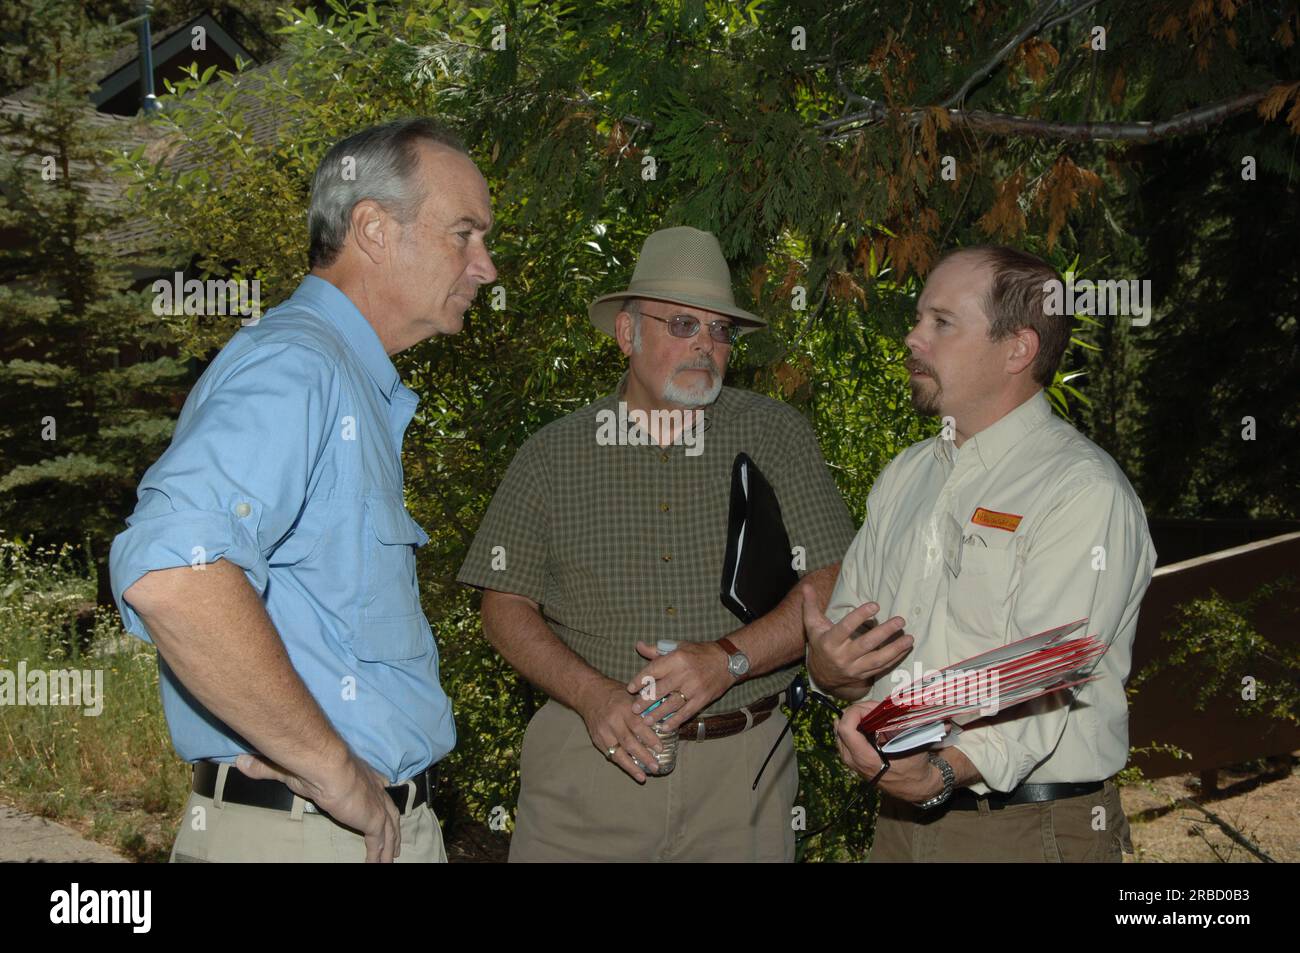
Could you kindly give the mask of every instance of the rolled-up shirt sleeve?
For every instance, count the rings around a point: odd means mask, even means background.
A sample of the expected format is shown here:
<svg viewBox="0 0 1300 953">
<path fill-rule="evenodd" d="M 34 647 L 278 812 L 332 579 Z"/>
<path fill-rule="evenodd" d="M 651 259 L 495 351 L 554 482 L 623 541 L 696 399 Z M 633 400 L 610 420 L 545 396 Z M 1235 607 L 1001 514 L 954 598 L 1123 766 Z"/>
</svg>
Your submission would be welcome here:
<svg viewBox="0 0 1300 953">
<path fill-rule="evenodd" d="M 338 426 L 339 381 L 334 361 L 318 350 L 294 343 L 261 343 L 223 361 L 219 358 L 195 387 L 182 412 L 171 444 L 144 475 L 137 491 L 137 506 L 110 548 L 110 571 L 113 595 L 128 633 L 152 641 L 141 619 L 123 594 L 147 572 L 189 565 L 198 568 L 222 558 L 241 567 L 259 596 L 265 591 L 268 577 L 267 556 L 294 526 L 306 502 L 312 476 L 333 427 Z"/>
<path fill-rule="evenodd" d="M 1086 630 L 1108 644 L 1107 652 L 1093 668 L 1098 681 L 1026 702 L 987 722 L 965 728 L 955 744 L 981 773 L 984 782 L 970 785 L 977 794 L 1012 790 L 1056 750 L 1070 717 L 1081 717 L 1080 704 L 1096 722 L 1086 730 L 1099 731 L 1106 723 L 1124 723 L 1127 707 L 1123 684 L 1129 672 L 1138 609 L 1154 568 L 1154 554 L 1144 513 L 1132 492 L 1112 480 L 1097 478 L 1073 484 L 1056 507 L 1046 516 L 1029 541 L 1012 619 L 1010 639 L 1023 638 L 1078 619 L 1089 618 Z"/>
</svg>

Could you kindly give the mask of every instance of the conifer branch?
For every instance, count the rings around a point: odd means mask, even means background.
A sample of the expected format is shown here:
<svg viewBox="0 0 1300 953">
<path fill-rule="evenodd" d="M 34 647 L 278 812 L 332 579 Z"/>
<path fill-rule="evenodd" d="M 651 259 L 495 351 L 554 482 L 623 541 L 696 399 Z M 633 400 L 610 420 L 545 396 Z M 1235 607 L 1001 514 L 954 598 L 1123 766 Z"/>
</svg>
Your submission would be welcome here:
<svg viewBox="0 0 1300 953">
<path fill-rule="evenodd" d="M 1045 32 L 1083 12 L 1087 9 L 1095 5 L 1100 0 L 1086 0 L 1083 3 L 1043 25 L 1040 32 Z"/>
<path fill-rule="evenodd" d="M 1149 142 L 1189 134 L 1220 123 L 1255 106 L 1269 94 L 1271 86 L 1182 112 L 1163 120 L 1123 122 L 1071 122 L 1036 119 L 1010 114 L 973 110 L 946 109 L 947 116 L 954 126 L 1002 137 L 1020 136 L 1078 142 L 1105 140 L 1119 140 Z M 868 107 L 838 118 L 824 121 L 816 126 L 827 141 L 839 141 L 851 138 L 886 119 L 893 110 L 877 101 L 860 98 Z M 918 126 L 932 106 L 896 111 L 913 127 Z M 848 125 L 855 128 L 836 133 Z"/>
<path fill-rule="evenodd" d="M 1065 0 L 1046 0 L 1029 20 L 984 64 L 966 79 L 960 88 L 940 104 L 945 108 L 951 108 L 963 102 L 967 94 L 990 75 L 1025 41 L 1054 26 L 1064 22 L 1095 5 L 1101 0 L 1084 0 L 1071 9 L 1052 19 L 1048 20 L 1055 8 L 1059 8 Z"/>
<path fill-rule="evenodd" d="M 618 122 L 635 128 L 638 132 L 642 130 L 653 133 L 654 129 L 654 123 L 631 114 L 626 114 L 617 118 Z M 581 100 L 565 99 L 569 102 L 580 102 L 591 107 L 608 114 L 607 110 L 579 85 L 577 89 Z"/>
</svg>

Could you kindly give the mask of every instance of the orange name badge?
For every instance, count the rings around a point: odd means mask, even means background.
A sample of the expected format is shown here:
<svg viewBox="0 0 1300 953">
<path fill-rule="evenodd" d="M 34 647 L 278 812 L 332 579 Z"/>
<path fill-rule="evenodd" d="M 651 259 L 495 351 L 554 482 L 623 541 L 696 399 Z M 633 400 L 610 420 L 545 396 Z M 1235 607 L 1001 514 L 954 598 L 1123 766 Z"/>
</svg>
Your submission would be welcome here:
<svg viewBox="0 0 1300 953">
<path fill-rule="evenodd" d="M 974 524 L 1002 530 L 1014 533 L 1018 527 L 1023 517 L 1019 515 L 992 511 L 981 507 L 976 509 L 971 519 Z"/>
</svg>

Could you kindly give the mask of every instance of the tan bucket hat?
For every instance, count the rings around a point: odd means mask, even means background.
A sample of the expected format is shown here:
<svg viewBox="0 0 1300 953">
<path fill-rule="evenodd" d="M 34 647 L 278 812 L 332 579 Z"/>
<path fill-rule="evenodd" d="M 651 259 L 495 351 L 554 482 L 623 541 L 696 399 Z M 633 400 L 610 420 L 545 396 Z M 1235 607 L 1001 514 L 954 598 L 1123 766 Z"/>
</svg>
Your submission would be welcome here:
<svg viewBox="0 0 1300 953">
<path fill-rule="evenodd" d="M 747 311 L 736 307 L 729 268 L 717 238 L 711 233 L 686 226 L 658 230 L 648 236 L 643 244 L 629 287 L 625 290 L 602 295 L 589 306 L 589 317 L 595 327 L 612 337 L 615 332 L 615 320 L 625 298 L 639 297 L 705 309 L 733 318 L 744 333 L 766 326 L 766 321 Z"/>
</svg>

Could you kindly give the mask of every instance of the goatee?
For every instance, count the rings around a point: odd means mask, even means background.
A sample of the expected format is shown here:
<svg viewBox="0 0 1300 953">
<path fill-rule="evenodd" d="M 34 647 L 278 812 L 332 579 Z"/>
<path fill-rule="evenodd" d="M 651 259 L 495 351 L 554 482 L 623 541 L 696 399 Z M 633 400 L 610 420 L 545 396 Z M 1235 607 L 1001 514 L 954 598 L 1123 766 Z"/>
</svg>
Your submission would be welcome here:
<svg viewBox="0 0 1300 953">
<path fill-rule="evenodd" d="M 911 400 L 915 411 L 922 416 L 938 416 L 940 412 L 939 396 L 941 392 L 937 386 L 933 392 L 928 393 L 924 392 L 918 383 L 914 382 L 911 385 Z"/>
</svg>

